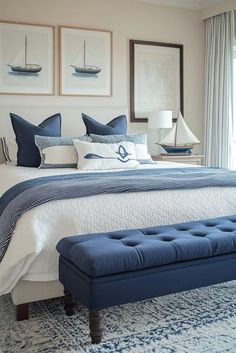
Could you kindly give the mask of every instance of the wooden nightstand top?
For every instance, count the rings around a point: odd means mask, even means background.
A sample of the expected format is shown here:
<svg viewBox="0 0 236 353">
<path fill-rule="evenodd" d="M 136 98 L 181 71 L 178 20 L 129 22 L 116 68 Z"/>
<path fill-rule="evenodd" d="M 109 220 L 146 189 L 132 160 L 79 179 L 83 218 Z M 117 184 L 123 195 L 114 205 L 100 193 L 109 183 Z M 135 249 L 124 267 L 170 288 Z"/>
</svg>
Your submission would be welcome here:
<svg viewBox="0 0 236 353">
<path fill-rule="evenodd" d="M 152 159 L 155 161 L 167 161 L 180 163 L 195 164 L 200 165 L 202 164 L 202 160 L 204 157 L 204 155 L 193 154 L 179 155 L 181 154 L 176 155 L 170 154 L 160 154 L 162 155 L 152 156 Z"/>
</svg>

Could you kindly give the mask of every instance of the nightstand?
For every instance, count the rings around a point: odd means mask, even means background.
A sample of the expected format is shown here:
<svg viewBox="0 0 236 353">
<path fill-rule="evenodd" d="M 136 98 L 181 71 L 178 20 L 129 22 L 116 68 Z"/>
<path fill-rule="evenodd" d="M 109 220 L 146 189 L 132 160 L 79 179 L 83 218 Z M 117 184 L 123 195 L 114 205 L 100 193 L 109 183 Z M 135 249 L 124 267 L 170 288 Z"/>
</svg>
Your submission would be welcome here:
<svg viewBox="0 0 236 353">
<path fill-rule="evenodd" d="M 161 154 L 162 155 L 152 156 L 152 159 L 155 161 L 166 161 L 180 163 L 196 165 L 202 165 L 202 160 L 204 157 L 204 155 L 200 155 L 194 154 L 185 155 Z"/>
</svg>

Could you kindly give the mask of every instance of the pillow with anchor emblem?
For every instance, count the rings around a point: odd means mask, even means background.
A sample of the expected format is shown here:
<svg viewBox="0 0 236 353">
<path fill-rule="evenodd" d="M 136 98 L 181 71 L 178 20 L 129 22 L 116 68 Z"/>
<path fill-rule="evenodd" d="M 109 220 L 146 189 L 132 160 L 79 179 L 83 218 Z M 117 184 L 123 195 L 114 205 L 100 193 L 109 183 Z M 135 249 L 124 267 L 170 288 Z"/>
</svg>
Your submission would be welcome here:
<svg viewBox="0 0 236 353">
<path fill-rule="evenodd" d="M 140 164 L 137 160 L 134 145 L 133 143 L 125 141 L 118 143 L 111 144 L 97 143 L 92 143 L 78 140 L 74 139 L 73 141 L 78 155 L 78 169 L 89 170 L 95 170 L 118 169 L 122 169 L 137 168 Z"/>
<path fill-rule="evenodd" d="M 118 143 L 122 141 L 128 141 L 134 143 L 135 153 L 136 151 L 136 157 L 140 164 L 150 164 L 154 163 L 148 150 L 147 143 L 147 136 L 146 134 L 124 135 L 102 135 L 90 134 L 89 136 L 92 140 L 92 142 L 103 143 Z"/>
</svg>

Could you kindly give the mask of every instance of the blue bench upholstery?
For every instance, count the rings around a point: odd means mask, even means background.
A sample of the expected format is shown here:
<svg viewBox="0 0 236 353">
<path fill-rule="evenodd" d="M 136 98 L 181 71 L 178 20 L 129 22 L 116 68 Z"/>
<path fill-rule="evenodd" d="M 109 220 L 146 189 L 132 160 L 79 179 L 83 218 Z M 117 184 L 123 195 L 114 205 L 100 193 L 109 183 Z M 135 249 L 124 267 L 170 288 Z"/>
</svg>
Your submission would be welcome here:
<svg viewBox="0 0 236 353">
<path fill-rule="evenodd" d="M 77 236 L 66 238 L 60 241 L 57 247 L 60 254 L 71 262 L 86 274 L 92 277 L 99 277 L 101 276 L 127 272 L 184 261 L 210 257 L 228 253 L 236 252 L 236 216 L 232 216 L 214 219 L 176 224 L 168 226 L 159 226 L 135 230 L 126 230 L 113 232 L 90 234 L 83 236 Z"/>
<path fill-rule="evenodd" d="M 60 254 L 59 267 L 59 278 L 66 290 L 79 299 L 92 312 L 107 307 L 164 295 L 236 279 L 236 215 L 231 216 L 164 226 L 151 227 L 143 229 L 129 230 L 75 236 L 62 239 L 57 245 L 57 249 Z M 93 342 L 100 342 L 101 336 L 94 339 L 92 334 Z"/>
</svg>

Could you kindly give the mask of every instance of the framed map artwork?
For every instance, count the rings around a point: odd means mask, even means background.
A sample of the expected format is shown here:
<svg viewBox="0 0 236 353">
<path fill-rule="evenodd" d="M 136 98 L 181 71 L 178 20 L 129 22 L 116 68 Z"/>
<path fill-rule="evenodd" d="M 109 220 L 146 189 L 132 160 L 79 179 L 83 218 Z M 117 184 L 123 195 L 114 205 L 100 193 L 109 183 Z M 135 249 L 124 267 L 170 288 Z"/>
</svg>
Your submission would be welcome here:
<svg viewBox="0 0 236 353">
<path fill-rule="evenodd" d="M 174 119 L 177 115 L 179 110 L 183 113 L 184 106 L 183 91 L 183 45 L 179 44 L 174 44 L 134 40 L 130 40 L 130 112 L 131 122 L 146 122 L 148 117 L 149 112 L 157 110 L 172 110 Z"/>
</svg>

